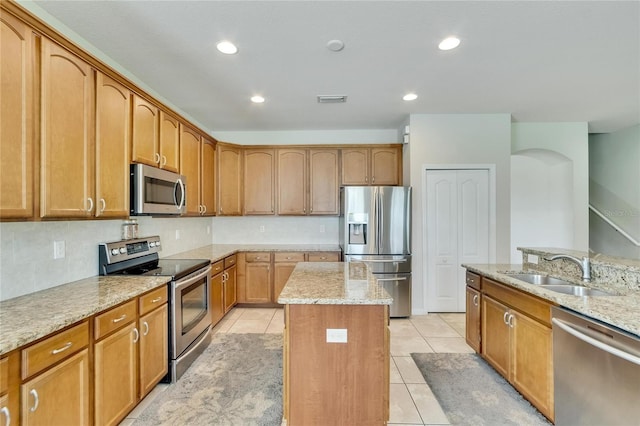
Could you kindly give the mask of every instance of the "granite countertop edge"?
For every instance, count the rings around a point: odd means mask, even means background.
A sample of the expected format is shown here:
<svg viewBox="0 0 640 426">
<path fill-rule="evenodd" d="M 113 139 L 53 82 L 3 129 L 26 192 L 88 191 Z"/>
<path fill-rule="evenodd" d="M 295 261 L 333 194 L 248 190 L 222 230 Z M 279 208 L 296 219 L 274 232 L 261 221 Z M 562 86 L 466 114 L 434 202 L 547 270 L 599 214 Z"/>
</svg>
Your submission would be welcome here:
<svg viewBox="0 0 640 426">
<path fill-rule="evenodd" d="M 340 246 L 335 244 L 212 244 L 182 252 L 166 257 L 169 259 L 210 259 L 212 263 L 223 259 L 229 256 L 242 252 L 316 252 L 332 251 L 341 252 Z"/>
<path fill-rule="evenodd" d="M 640 318 L 637 314 L 640 310 L 640 295 L 633 291 L 628 294 L 608 296 L 590 296 L 585 297 L 568 295 L 548 290 L 538 285 L 530 284 L 504 274 L 522 271 L 522 265 L 513 264 L 461 264 L 467 270 L 480 274 L 548 301 L 559 306 L 564 307 L 583 315 L 603 322 L 640 337 Z M 597 283 L 591 283 L 589 287 L 598 288 Z M 583 284 L 574 280 L 575 284 Z"/>
</svg>

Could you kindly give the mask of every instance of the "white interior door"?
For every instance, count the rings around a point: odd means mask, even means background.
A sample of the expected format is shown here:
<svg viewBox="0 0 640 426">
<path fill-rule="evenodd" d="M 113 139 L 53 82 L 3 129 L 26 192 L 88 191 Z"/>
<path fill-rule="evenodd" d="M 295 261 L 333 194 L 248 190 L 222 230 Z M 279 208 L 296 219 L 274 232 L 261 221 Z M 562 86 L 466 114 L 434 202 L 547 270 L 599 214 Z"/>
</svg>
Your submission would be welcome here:
<svg viewBox="0 0 640 426">
<path fill-rule="evenodd" d="M 427 222 L 426 236 L 427 242 L 427 279 L 428 311 L 433 312 L 465 312 L 465 270 L 459 264 L 464 263 L 489 263 L 489 171 L 484 169 L 476 170 L 428 170 L 426 182 Z"/>
</svg>

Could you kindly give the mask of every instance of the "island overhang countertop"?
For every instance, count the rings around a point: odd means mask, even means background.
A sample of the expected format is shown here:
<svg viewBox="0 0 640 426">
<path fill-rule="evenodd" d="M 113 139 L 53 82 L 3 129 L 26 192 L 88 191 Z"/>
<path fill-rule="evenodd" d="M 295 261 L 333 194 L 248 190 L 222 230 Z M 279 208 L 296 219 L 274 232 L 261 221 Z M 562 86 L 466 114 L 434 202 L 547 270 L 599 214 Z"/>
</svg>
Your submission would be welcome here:
<svg viewBox="0 0 640 426">
<path fill-rule="evenodd" d="M 366 264 L 358 262 L 345 263 L 337 262 L 303 262 L 298 263 L 278 298 L 278 304 L 332 304 L 355 305 L 391 305 L 393 299 L 376 280 L 374 276 L 370 273 Z"/>
</svg>

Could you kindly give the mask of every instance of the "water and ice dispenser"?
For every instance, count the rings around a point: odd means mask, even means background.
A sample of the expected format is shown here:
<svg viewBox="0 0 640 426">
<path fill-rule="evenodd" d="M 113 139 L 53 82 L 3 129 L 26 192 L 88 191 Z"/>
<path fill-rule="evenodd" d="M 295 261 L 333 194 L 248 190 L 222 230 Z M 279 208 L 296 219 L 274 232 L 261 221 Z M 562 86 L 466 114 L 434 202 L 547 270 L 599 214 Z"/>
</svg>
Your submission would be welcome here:
<svg viewBox="0 0 640 426">
<path fill-rule="evenodd" d="M 356 244 L 367 245 L 367 237 L 368 213 L 350 213 L 348 216 L 348 244 Z"/>
</svg>

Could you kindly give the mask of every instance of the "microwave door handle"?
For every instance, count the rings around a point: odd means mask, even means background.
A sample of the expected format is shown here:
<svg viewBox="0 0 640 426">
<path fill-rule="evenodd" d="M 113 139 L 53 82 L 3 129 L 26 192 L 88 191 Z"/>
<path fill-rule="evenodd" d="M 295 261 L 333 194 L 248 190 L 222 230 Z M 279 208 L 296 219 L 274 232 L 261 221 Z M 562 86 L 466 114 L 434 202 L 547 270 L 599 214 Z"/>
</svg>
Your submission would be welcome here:
<svg viewBox="0 0 640 426">
<path fill-rule="evenodd" d="M 181 179 L 179 177 L 174 188 L 174 201 L 177 206 L 177 209 L 180 210 L 184 206 L 185 198 L 185 190 L 184 185 Z M 176 191 L 175 190 L 179 187 L 180 187 L 181 197 L 181 199 L 179 203 L 178 203 L 176 195 Z"/>
</svg>

